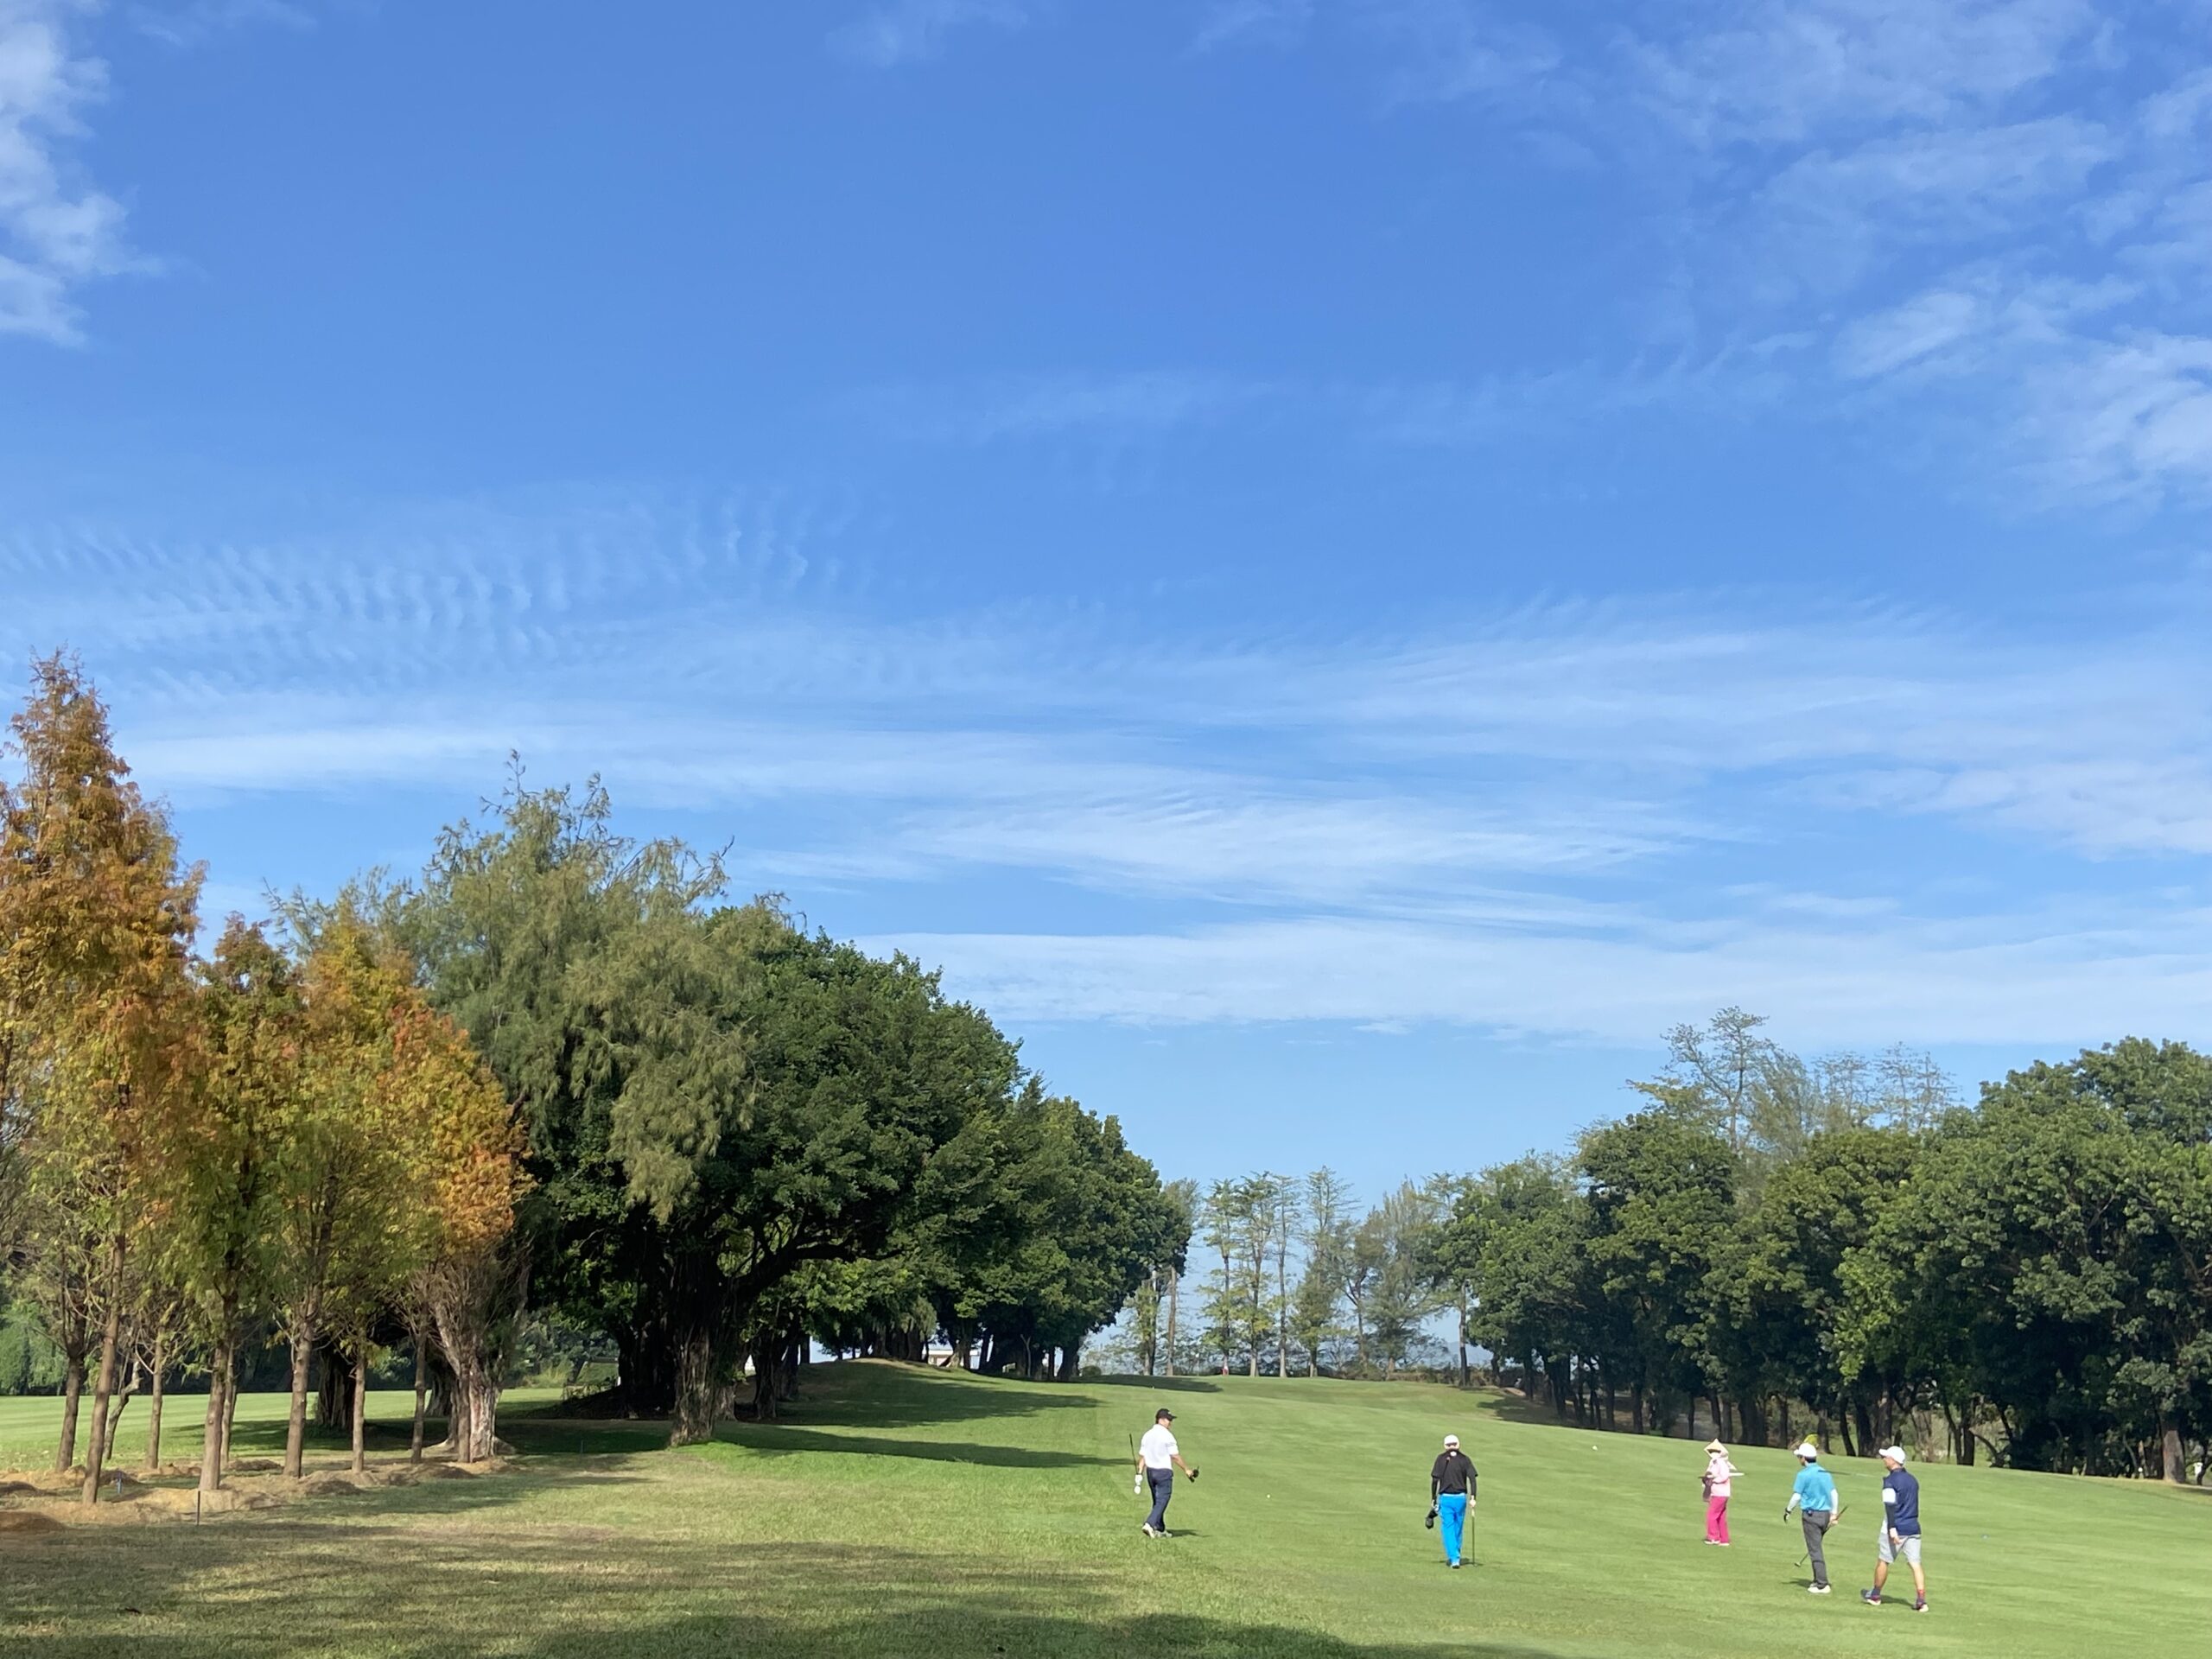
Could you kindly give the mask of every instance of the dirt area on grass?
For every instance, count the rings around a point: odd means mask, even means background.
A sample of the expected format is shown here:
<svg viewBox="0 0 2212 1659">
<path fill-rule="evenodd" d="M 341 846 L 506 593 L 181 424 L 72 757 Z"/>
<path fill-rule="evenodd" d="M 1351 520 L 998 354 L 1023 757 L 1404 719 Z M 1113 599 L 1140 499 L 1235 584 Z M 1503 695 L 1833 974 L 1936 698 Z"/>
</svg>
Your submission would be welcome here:
<svg viewBox="0 0 2212 1659">
<path fill-rule="evenodd" d="M 104 1475 L 99 1504 L 89 1509 L 82 1503 L 83 1471 L 0 1471 L 0 1532 L 16 1535 L 57 1530 L 66 1526 L 159 1523 L 276 1508 L 307 1501 L 346 1497 L 385 1487 L 409 1486 L 429 1481 L 470 1480 L 496 1475 L 509 1466 L 505 1458 L 471 1465 L 430 1458 L 418 1464 L 402 1459 L 372 1460 L 364 1473 L 353 1473 L 349 1463 L 308 1466 L 302 1479 L 287 1479 L 274 1459 L 245 1459 L 226 1475 L 223 1490 L 205 1495 L 197 1491 L 199 1465 L 192 1463 L 165 1464 L 156 1471 L 125 1470 Z"/>
</svg>

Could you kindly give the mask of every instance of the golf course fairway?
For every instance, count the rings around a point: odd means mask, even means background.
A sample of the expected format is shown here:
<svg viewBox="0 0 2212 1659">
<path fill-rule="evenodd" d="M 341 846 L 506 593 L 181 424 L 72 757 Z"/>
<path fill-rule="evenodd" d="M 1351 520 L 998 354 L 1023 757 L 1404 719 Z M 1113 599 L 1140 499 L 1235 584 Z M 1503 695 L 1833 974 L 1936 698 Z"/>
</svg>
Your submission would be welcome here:
<svg viewBox="0 0 2212 1659">
<path fill-rule="evenodd" d="M 668 1452 L 659 1425 L 568 1420 L 549 1395 L 512 1395 L 500 1426 L 518 1453 L 502 1471 L 299 1501 L 205 1521 L 107 1522 L 0 1533 L 0 1650 L 9 1659 L 474 1655 L 577 1659 L 688 1659 L 688 1656 L 1333 1656 L 1360 1659 L 1446 1650 L 1515 1659 L 1615 1656 L 2169 1656 L 2212 1653 L 2212 1491 L 1980 1469 L 1921 1468 L 1931 1612 L 1859 1604 L 1873 1564 L 1879 1465 L 1834 1459 L 1846 1512 L 1827 1546 L 1836 1593 L 1808 1597 L 1798 1528 L 1780 1519 L 1795 1464 L 1782 1450 L 1738 1449 L 1732 1548 L 1703 1546 L 1699 1445 L 1552 1426 L 1506 1397 L 1426 1386 L 1239 1378 L 1026 1385 L 868 1362 L 814 1368 L 784 1423 L 726 1426 L 717 1444 Z M 1423 1520 L 1429 1459 L 1456 1430 L 1481 1471 L 1467 1571 L 1449 1573 Z M 1127 1443 L 1166 1402 L 1198 1483 L 1178 1482 L 1166 1541 L 1142 1538 Z M 0 1400 L 0 1466 L 35 1468 L 50 1456 L 57 1401 Z M 283 1400 L 264 1395 L 241 1407 L 240 1452 L 265 1457 L 281 1440 Z M 372 1395 L 372 1461 L 404 1458 L 408 1395 Z M 194 1454 L 200 1400 L 173 1400 L 168 1456 Z M 319 1436 L 309 1471 L 342 1468 L 342 1452 Z M 126 1422 L 118 1450 L 134 1465 L 143 1418 Z"/>
</svg>

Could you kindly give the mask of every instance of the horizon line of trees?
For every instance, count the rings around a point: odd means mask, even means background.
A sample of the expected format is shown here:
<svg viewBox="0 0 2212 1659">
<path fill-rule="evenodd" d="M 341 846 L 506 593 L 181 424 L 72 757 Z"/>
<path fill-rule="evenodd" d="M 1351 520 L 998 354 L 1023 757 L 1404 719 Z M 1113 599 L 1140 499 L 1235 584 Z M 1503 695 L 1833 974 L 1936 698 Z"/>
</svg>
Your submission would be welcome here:
<svg viewBox="0 0 2212 1659">
<path fill-rule="evenodd" d="M 1529 1154 L 1476 1173 L 1404 1183 L 1363 1216 L 1331 1170 L 1299 1179 L 1264 1173 L 1185 1192 L 1205 1253 L 1197 1324 L 1177 1322 L 1174 1284 L 1140 1286 L 1115 1340 L 1116 1354 L 1145 1375 L 1198 1369 L 1281 1376 L 1471 1375 L 1471 1348 L 1485 1355 L 1491 1374 L 1583 1426 L 1783 1443 L 1807 1434 L 1859 1456 L 1908 1434 L 1959 1462 L 2182 1478 L 2212 1459 L 2212 1060 L 2183 1045 L 2134 1039 L 2010 1073 L 1966 1105 L 1931 1058 L 1905 1049 L 1808 1061 L 1771 1042 L 1759 1017 L 1732 1008 L 1666 1033 L 1671 1060 L 1660 1077 L 1632 1083 L 1643 1109 L 1585 1130 L 1570 1155 Z"/>
<path fill-rule="evenodd" d="M 674 1440 L 705 1439 L 745 1391 L 763 1416 L 792 1393 L 809 1340 L 914 1359 L 939 1332 L 982 1368 L 1067 1376 L 1140 1281 L 1181 1268 L 1185 1217 L 1114 1121 L 1050 1092 L 982 1010 L 945 997 L 935 973 L 810 932 L 774 897 L 727 904 L 721 861 L 669 839 L 637 843 L 616 833 L 604 791 L 527 788 L 518 766 L 481 822 L 449 825 L 415 879 L 370 871 L 325 901 L 295 893 L 260 926 L 232 917 L 207 955 L 195 954 L 200 871 L 183 867 L 167 813 L 130 782 L 97 693 L 73 658 L 36 662 L 31 696 L 10 723 L 22 776 L 0 791 L 0 1305 L 29 1312 L 18 1371 L 58 1359 L 65 1413 L 56 1469 L 82 1465 L 93 1503 L 124 1399 L 147 1393 L 149 1463 L 158 1463 L 162 1394 L 189 1370 L 208 1377 L 203 1487 L 219 1486 L 240 1360 L 277 1336 L 290 1352 L 287 1472 L 300 1473 L 307 1398 L 349 1376 L 357 1466 L 366 1377 L 397 1346 L 413 1346 L 417 1456 L 433 1396 L 458 1458 L 493 1455 L 498 1396 L 534 1313 L 610 1339 L 618 1357 L 609 1408 L 671 1418 Z"/>
</svg>

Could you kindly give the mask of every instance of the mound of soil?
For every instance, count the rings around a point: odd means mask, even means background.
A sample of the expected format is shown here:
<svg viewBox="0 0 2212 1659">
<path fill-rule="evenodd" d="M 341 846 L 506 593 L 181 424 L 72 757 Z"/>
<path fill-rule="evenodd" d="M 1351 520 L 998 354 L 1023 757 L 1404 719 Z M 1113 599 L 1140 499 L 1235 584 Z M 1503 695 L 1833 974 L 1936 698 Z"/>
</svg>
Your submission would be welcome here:
<svg viewBox="0 0 2212 1659">
<path fill-rule="evenodd" d="M 49 1515 L 31 1510 L 0 1510 L 0 1534 L 19 1536 L 60 1532 L 64 1529 L 64 1523 Z"/>
</svg>

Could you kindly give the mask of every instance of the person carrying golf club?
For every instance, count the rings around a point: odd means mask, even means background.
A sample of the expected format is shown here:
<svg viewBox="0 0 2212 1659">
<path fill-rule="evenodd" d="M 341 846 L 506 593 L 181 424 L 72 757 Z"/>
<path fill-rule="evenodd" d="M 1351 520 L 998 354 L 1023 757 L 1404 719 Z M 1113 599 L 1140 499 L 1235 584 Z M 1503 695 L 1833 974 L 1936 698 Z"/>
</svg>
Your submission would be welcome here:
<svg viewBox="0 0 2212 1659">
<path fill-rule="evenodd" d="M 1433 1464 L 1431 1511 L 1436 1519 L 1448 1566 L 1455 1571 L 1462 1567 L 1462 1548 L 1467 1510 L 1476 1502 L 1477 1470 L 1465 1454 L 1457 1434 L 1446 1435 L 1442 1451 Z"/>
<path fill-rule="evenodd" d="M 1893 1561 L 1901 1556 L 1908 1564 L 1916 1586 L 1914 1612 L 1925 1613 L 1928 1610 L 1921 1554 L 1918 1481 L 1906 1470 L 1907 1455 L 1901 1446 L 1892 1444 L 1878 1452 L 1886 1470 L 1883 1483 L 1884 1513 L 1873 1587 L 1862 1592 L 1862 1599 L 1872 1607 L 1882 1605 L 1884 1588 Z"/>
<path fill-rule="evenodd" d="M 1707 1461 L 1703 1479 L 1707 1506 L 1707 1543 L 1727 1548 L 1732 1543 L 1726 1517 L 1734 1478 L 1743 1473 L 1732 1465 L 1724 1444 L 1716 1440 L 1707 1445 Z"/>
<path fill-rule="evenodd" d="M 1813 1577 L 1808 1593 L 1823 1596 L 1831 1593 L 1823 1548 L 1824 1536 L 1838 1513 L 1837 1491 L 1833 1478 L 1819 1463 L 1819 1450 L 1808 1440 L 1795 1449 L 1802 1467 L 1783 1513 L 1785 1522 L 1792 1510 L 1799 1510 Z"/>
<path fill-rule="evenodd" d="M 1155 1413 L 1154 1425 L 1143 1436 L 1137 1449 L 1137 1467 L 1141 1478 L 1148 1483 L 1153 1508 L 1141 1530 L 1146 1537 L 1163 1538 L 1168 1535 L 1165 1517 L 1172 1493 L 1175 1471 L 1180 1469 L 1188 1478 L 1195 1482 L 1198 1471 L 1183 1461 L 1176 1438 L 1169 1427 L 1175 1414 L 1163 1407 Z"/>
</svg>

